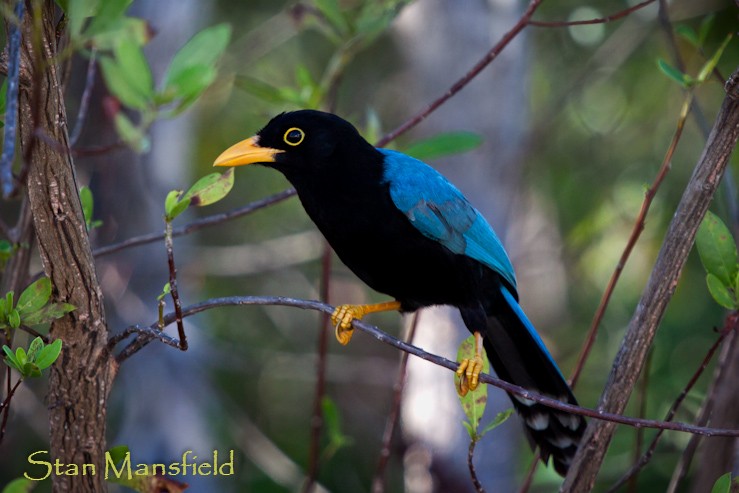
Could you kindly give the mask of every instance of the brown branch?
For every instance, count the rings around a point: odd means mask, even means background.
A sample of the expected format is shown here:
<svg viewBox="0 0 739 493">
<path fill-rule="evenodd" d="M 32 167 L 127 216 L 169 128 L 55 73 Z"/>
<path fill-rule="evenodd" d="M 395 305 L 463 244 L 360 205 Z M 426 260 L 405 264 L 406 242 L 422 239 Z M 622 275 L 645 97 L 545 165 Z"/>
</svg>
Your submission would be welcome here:
<svg viewBox="0 0 739 493">
<path fill-rule="evenodd" d="M 646 0 L 631 7 L 605 17 L 586 20 L 570 21 L 542 21 L 530 20 L 528 25 L 539 27 L 565 27 L 581 25 L 587 25 L 607 23 L 621 19 L 655 2 L 657 0 Z"/>
<path fill-rule="evenodd" d="M 476 493 L 485 493 L 485 491 L 477 476 L 473 460 L 475 447 L 478 440 L 472 439 L 470 442 L 468 449 L 467 460 L 468 469 L 470 473 L 471 480 L 475 489 Z"/>
<path fill-rule="evenodd" d="M 204 228 L 217 225 L 236 218 L 244 216 L 266 207 L 282 201 L 296 194 L 295 190 L 291 188 L 245 205 L 241 207 L 229 211 L 208 216 L 176 228 L 172 229 L 172 238 L 176 237 L 186 235 Z M 99 257 L 120 251 L 129 248 L 160 241 L 165 238 L 165 234 L 157 232 L 130 238 L 121 242 L 97 248 L 93 252 L 94 257 Z"/>
<path fill-rule="evenodd" d="M 597 409 L 591 409 L 566 403 L 482 373 L 478 381 L 488 384 L 551 408 L 608 422 L 646 428 L 662 429 L 709 436 L 739 437 L 739 429 L 726 429 L 697 426 L 691 424 L 630 417 Z M 285 297 L 233 296 L 206 300 L 183 308 L 182 313 L 183 318 L 216 308 L 230 306 L 284 306 L 317 311 L 332 314 L 336 307 L 318 301 L 297 299 Z M 107 346 L 111 350 L 128 336 L 136 335 L 135 339 L 126 346 L 116 358 L 121 363 L 154 340 L 159 340 L 175 347 L 179 343 L 159 330 L 160 324 L 158 320 L 147 327 L 131 326 L 124 331 L 126 336 L 113 336 Z M 375 327 L 360 320 L 353 320 L 353 327 L 390 346 L 452 371 L 456 371 L 459 363 L 425 351 L 413 345 L 400 340 Z M 163 328 L 177 321 L 177 314 L 170 313 L 163 317 Z"/>
<path fill-rule="evenodd" d="M 531 17 L 535 12 L 543 0 L 531 0 L 527 8 L 512 29 L 505 33 L 498 43 L 494 46 L 461 78 L 456 82 L 441 96 L 415 115 L 398 127 L 387 134 L 376 143 L 377 147 L 382 147 L 418 124 L 426 118 L 439 107 L 446 102 L 461 90 L 470 82 L 499 55 L 502 51 L 530 22 Z"/>
<path fill-rule="evenodd" d="M 179 344 L 178 349 L 185 351 L 188 349 L 188 345 L 184 328 L 182 313 L 181 302 L 178 289 L 176 273 L 176 268 L 174 258 L 173 248 L 172 227 L 171 220 L 165 219 L 165 245 L 168 261 L 170 294 L 174 304 L 179 340 Z"/>
<path fill-rule="evenodd" d="M 571 378 L 571 386 L 575 387 L 594 344 L 601 323 L 611 298 L 622 272 L 645 226 L 646 217 L 656 194 L 665 177 L 669 171 L 672 159 L 678 143 L 681 137 L 686 119 L 693 100 L 693 92 L 687 94 L 672 140 L 652 185 L 647 189 L 644 199 L 625 247 L 613 272 L 591 323 L 587 336 Z"/>
<path fill-rule="evenodd" d="M 739 75 L 738 70 L 727 84 L 727 93 L 711 133 L 670 225 L 650 278 L 634 314 L 615 360 L 604 392 L 597 409 L 617 414 L 623 411 L 644 363 L 662 317 L 676 287 L 683 267 L 694 241 L 697 229 L 709 206 L 739 136 L 739 105 L 736 82 Z M 563 492 L 586 492 L 591 490 L 615 430 L 614 422 L 591 421 L 587 429 L 565 482 L 562 487 Z"/>
<path fill-rule="evenodd" d="M 395 428 L 399 418 L 402 399 L 402 393 L 404 389 L 407 376 L 407 365 L 409 353 L 402 352 L 398 373 L 393 389 L 393 405 L 387 418 L 383 435 L 379 459 L 372 482 L 371 492 L 376 493 L 383 493 L 385 490 L 385 474 L 387 466 L 391 453 L 391 444 Z M 407 338 L 407 343 L 412 344 L 419 322 L 421 312 L 414 312 Z"/>
<path fill-rule="evenodd" d="M 320 458 L 320 440 L 323 427 L 323 410 L 322 401 L 325 394 L 325 387 L 328 341 L 328 331 L 324 329 L 329 326 L 330 314 L 325 312 L 321 313 L 318 338 L 318 357 L 316 367 L 316 384 L 311 423 L 308 473 L 302 491 L 308 493 L 313 489 L 318 475 Z M 323 251 L 321 265 L 320 298 L 324 302 L 329 303 L 331 260 L 332 249 L 324 239 Z"/>
<path fill-rule="evenodd" d="M 688 383 L 678 396 L 667 413 L 663 421 L 671 421 L 674 417 L 687 396 L 707 367 L 718 349 L 729 334 L 737 329 L 739 321 L 739 316 L 735 311 L 727 318 L 725 326 L 720 333 L 718 338 L 710 348 L 704 357 L 699 367 L 691 378 Z M 608 489 L 608 493 L 613 493 L 628 481 L 634 479 L 638 473 L 651 459 L 662 435 L 665 430 L 658 430 L 651 442 L 647 450 L 633 465 L 627 473 Z"/>
</svg>

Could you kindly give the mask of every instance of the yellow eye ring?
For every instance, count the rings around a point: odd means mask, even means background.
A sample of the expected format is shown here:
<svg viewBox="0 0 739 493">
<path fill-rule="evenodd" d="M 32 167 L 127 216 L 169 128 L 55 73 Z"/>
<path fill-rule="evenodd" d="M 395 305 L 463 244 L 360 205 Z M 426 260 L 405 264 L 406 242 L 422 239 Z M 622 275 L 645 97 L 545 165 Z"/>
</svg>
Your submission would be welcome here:
<svg viewBox="0 0 739 493">
<path fill-rule="evenodd" d="M 305 137 L 304 131 L 299 128 L 295 127 L 290 127 L 285 133 L 283 137 L 284 142 L 289 145 L 294 146 L 301 144 Z"/>
</svg>

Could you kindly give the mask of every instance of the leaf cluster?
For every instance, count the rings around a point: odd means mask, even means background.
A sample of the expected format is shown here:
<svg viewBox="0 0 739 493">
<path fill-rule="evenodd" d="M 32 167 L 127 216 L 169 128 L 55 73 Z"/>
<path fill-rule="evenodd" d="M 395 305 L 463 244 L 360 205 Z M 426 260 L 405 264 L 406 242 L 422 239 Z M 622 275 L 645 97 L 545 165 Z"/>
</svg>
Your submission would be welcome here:
<svg viewBox="0 0 739 493">
<path fill-rule="evenodd" d="M 16 329 L 22 325 L 31 327 L 51 322 L 74 310 L 74 306 L 67 303 L 50 303 L 51 293 L 51 281 L 45 276 L 30 285 L 23 291 L 14 305 L 14 291 L 9 291 L 0 301 L 0 328 L 7 330 Z"/>
<path fill-rule="evenodd" d="M 42 371 L 52 365 L 57 359 L 61 352 L 62 346 L 62 339 L 57 339 L 50 344 L 45 344 L 40 337 L 36 337 L 30 344 L 27 351 L 22 347 L 17 347 L 15 353 L 5 344 L 2 348 L 6 355 L 4 359 L 5 364 L 21 373 L 23 378 L 32 377 L 40 377 Z"/>
<path fill-rule="evenodd" d="M 735 310 L 739 307 L 738 295 L 739 291 L 739 271 L 738 256 L 736 244 L 728 228 L 719 217 L 709 211 L 699 227 L 696 238 L 696 244 L 701 261 L 707 274 L 706 281 L 710 294 L 718 304 L 728 309 Z"/>
</svg>

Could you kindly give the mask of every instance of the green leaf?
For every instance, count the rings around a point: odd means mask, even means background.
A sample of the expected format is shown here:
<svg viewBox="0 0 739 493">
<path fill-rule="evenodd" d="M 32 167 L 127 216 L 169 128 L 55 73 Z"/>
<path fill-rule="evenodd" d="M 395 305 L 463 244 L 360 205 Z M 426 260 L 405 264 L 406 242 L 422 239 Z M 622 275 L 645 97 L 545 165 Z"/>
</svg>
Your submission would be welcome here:
<svg viewBox="0 0 739 493">
<path fill-rule="evenodd" d="M 687 88 L 694 84 L 694 80 L 688 75 L 682 72 L 668 63 L 662 59 L 658 59 L 658 66 L 661 71 L 668 77 L 676 81 L 682 86 Z"/>
<path fill-rule="evenodd" d="M 27 287 L 21 294 L 16 307 L 22 317 L 41 308 L 48 303 L 51 296 L 52 289 L 51 282 L 47 277 L 42 277 Z"/>
<path fill-rule="evenodd" d="M 712 488 L 711 493 L 731 493 L 731 472 L 728 472 L 717 479 Z"/>
<path fill-rule="evenodd" d="M 461 131 L 457 132 L 442 133 L 427 139 L 416 142 L 405 149 L 405 153 L 421 160 L 427 160 L 453 154 L 457 154 L 473 150 L 483 143 L 483 139 L 480 135 L 470 132 Z"/>
<path fill-rule="evenodd" d="M 10 347 L 6 345 L 3 345 L 2 348 L 6 355 L 5 361 L 7 365 L 16 369 L 20 370 L 20 366 L 18 361 L 15 355 Z"/>
<path fill-rule="evenodd" d="M 165 75 L 163 84 L 166 91 L 172 85 L 182 84 L 183 73 L 189 71 L 194 67 L 214 67 L 227 47 L 231 34 L 231 29 L 229 25 L 224 23 L 204 29 L 191 38 L 178 52 L 174 57 Z"/>
<path fill-rule="evenodd" d="M 715 275 L 724 286 L 733 286 L 737 271 L 737 248 L 729 230 L 719 217 L 709 211 L 699 227 L 696 238 L 696 244 L 701 261 L 707 273 Z"/>
<path fill-rule="evenodd" d="M 195 206 L 202 206 L 209 205 L 220 200 L 228 194 L 232 188 L 234 183 L 234 168 L 230 168 L 222 174 L 216 173 L 210 174 L 198 180 L 184 195 L 183 200 L 189 199 L 191 204 Z"/>
<path fill-rule="evenodd" d="M 285 101 L 283 92 L 278 88 L 257 79 L 247 76 L 237 76 L 234 81 L 235 86 L 258 98 L 269 103 L 284 103 Z"/>
<path fill-rule="evenodd" d="M 111 29 L 115 27 L 117 23 L 121 22 L 124 14 L 132 0 L 102 0 L 100 9 L 89 25 L 84 34 L 90 37 Z"/>
<path fill-rule="evenodd" d="M 714 12 L 704 17 L 700 25 L 698 35 L 699 46 L 703 46 L 713 25 L 716 16 Z"/>
<path fill-rule="evenodd" d="M 28 362 L 35 362 L 37 357 L 40 350 L 44 348 L 44 343 L 41 337 L 35 337 L 31 343 L 27 352 Z"/>
<path fill-rule="evenodd" d="M 334 450 L 350 443 L 351 441 L 350 437 L 345 436 L 341 430 L 341 426 L 338 408 L 334 402 L 328 396 L 324 396 L 321 401 L 323 416 L 329 441 Z"/>
<path fill-rule="evenodd" d="M 12 255 L 14 251 L 13 245 L 9 241 L 5 240 L 0 240 L 0 261 L 9 259 Z"/>
<path fill-rule="evenodd" d="M 148 106 L 150 101 L 146 93 L 142 93 L 138 88 L 138 83 L 135 82 L 136 74 L 127 73 L 119 61 L 107 56 L 103 56 L 98 60 L 107 86 L 111 93 L 125 105 L 133 109 L 145 110 Z M 123 114 L 119 113 L 116 114 L 116 126 L 125 141 L 125 137 L 118 126 L 118 116 Z"/>
<path fill-rule="evenodd" d="M 80 33 L 85 20 L 93 15 L 98 8 L 100 0 L 68 0 L 65 10 L 68 21 L 68 30 L 69 34 L 72 38 L 76 38 Z"/>
<path fill-rule="evenodd" d="M 165 200 L 165 216 L 168 221 L 171 221 L 187 209 L 190 204 L 190 200 L 186 198 L 179 200 L 182 192 L 177 190 L 174 190 L 169 192 Z"/>
<path fill-rule="evenodd" d="M 149 64 L 144 55 L 140 45 L 133 40 L 124 37 L 119 40 L 114 50 L 115 58 L 120 68 L 126 76 L 126 81 L 132 88 L 148 102 L 153 98 L 154 90 L 152 72 Z"/>
<path fill-rule="evenodd" d="M 473 430 L 477 430 L 486 406 L 488 393 L 487 385 L 480 384 L 476 390 L 470 391 L 464 396 L 459 396 L 463 411 Z M 475 338 L 471 335 L 463 341 L 458 350 L 457 357 L 457 361 L 475 358 Z M 483 373 L 489 373 L 489 362 L 483 350 L 482 354 L 483 358 Z"/>
<path fill-rule="evenodd" d="M 143 19 L 128 17 L 124 17 L 108 29 L 95 35 L 91 41 L 92 45 L 101 51 L 110 51 L 115 49 L 121 39 L 125 38 L 140 46 L 147 44 L 151 38 L 153 30 L 147 21 Z"/>
<path fill-rule="evenodd" d="M 83 212 L 84 219 L 88 230 L 91 230 L 90 226 L 92 222 L 93 213 L 94 207 L 94 201 L 92 191 L 87 186 L 82 186 L 79 191 L 79 194 Z"/>
<path fill-rule="evenodd" d="M 11 328 L 16 329 L 19 327 L 21 322 L 21 318 L 19 313 L 17 309 L 13 308 L 8 312 L 7 316 L 9 324 Z"/>
<path fill-rule="evenodd" d="M 62 346 L 62 339 L 55 339 L 52 343 L 45 346 L 39 351 L 35 362 L 40 370 L 44 370 L 53 364 L 58 358 L 61 352 Z"/>
<path fill-rule="evenodd" d="M 171 291 L 171 286 L 169 282 L 167 282 L 164 286 L 161 293 L 160 294 L 157 298 L 158 301 L 160 301 L 166 297 Z"/>
<path fill-rule="evenodd" d="M 736 301 L 735 297 L 716 275 L 709 273 L 706 278 L 708 289 L 715 301 L 720 305 L 728 309 L 732 309 L 736 308 Z"/>
<path fill-rule="evenodd" d="M 479 437 L 476 430 L 472 428 L 472 426 L 469 422 L 465 421 L 462 421 L 462 423 L 468 433 L 469 436 L 471 440 L 477 440 Z"/>
<path fill-rule="evenodd" d="M 3 488 L 2 493 L 28 493 L 32 491 L 35 487 L 37 483 L 36 481 L 33 481 L 26 478 L 16 478 L 10 482 Z"/>
<path fill-rule="evenodd" d="M 725 49 L 732 38 L 731 32 L 725 39 L 710 59 L 708 59 L 702 68 L 697 77 L 697 82 L 704 82 L 711 74 L 714 69 L 718 63 Z"/>
<path fill-rule="evenodd" d="M 349 32 L 349 24 L 341 11 L 337 0 L 315 0 L 315 7 L 319 10 L 326 20 L 339 34 L 344 35 Z"/>
<path fill-rule="evenodd" d="M 38 310 L 31 313 L 23 318 L 24 325 L 33 326 L 48 323 L 62 317 L 66 314 L 75 310 L 76 307 L 67 303 L 51 303 Z"/>
<path fill-rule="evenodd" d="M 20 368 L 22 369 L 25 365 L 27 362 L 27 355 L 23 347 L 17 347 L 15 353 L 15 360 Z"/>
<path fill-rule="evenodd" d="M 700 41 L 698 35 L 693 28 L 687 25 L 682 24 L 675 27 L 675 31 L 677 35 L 681 37 L 697 48 L 700 47 Z"/>
<path fill-rule="evenodd" d="M 114 122 L 118 133 L 122 140 L 131 148 L 140 153 L 147 152 L 150 147 L 150 141 L 142 129 L 134 125 L 129 118 L 121 112 L 118 112 L 115 116 Z"/>
<path fill-rule="evenodd" d="M 24 378 L 27 377 L 37 378 L 41 376 L 41 371 L 35 363 L 31 362 L 26 362 L 22 368 L 21 373 Z"/>
<path fill-rule="evenodd" d="M 480 433 L 480 438 L 482 438 L 485 434 L 501 425 L 511 416 L 513 412 L 513 408 L 510 408 L 497 414 L 493 421 L 487 425 L 485 427 Z"/>
<path fill-rule="evenodd" d="M 119 465 L 123 461 L 130 452 L 129 447 L 125 445 L 119 445 L 110 448 L 107 452 L 108 456 L 114 465 Z"/>
<path fill-rule="evenodd" d="M 169 117 L 177 116 L 194 103 L 200 96 L 212 83 L 216 79 L 217 73 L 214 67 L 200 65 L 190 67 L 180 72 L 178 76 L 172 80 L 165 90 L 157 96 L 156 101 L 160 104 L 166 104 L 179 98 L 180 102 Z"/>
</svg>

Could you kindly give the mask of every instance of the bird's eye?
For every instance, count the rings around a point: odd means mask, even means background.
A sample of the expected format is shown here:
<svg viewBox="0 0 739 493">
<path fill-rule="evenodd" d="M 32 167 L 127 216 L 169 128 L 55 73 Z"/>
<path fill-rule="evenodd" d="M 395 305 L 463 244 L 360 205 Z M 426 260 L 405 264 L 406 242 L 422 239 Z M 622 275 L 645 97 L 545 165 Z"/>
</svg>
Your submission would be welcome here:
<svg viewBox="0 0 739 493">
<path fill-rule="evenodd" d="M 292 127 L 286 131 L 283 137 L 284 142 L 292 146 L 296 146 L 300 144 L 304 140 L 305 134 L 300 128 Z"/>
</svg>

